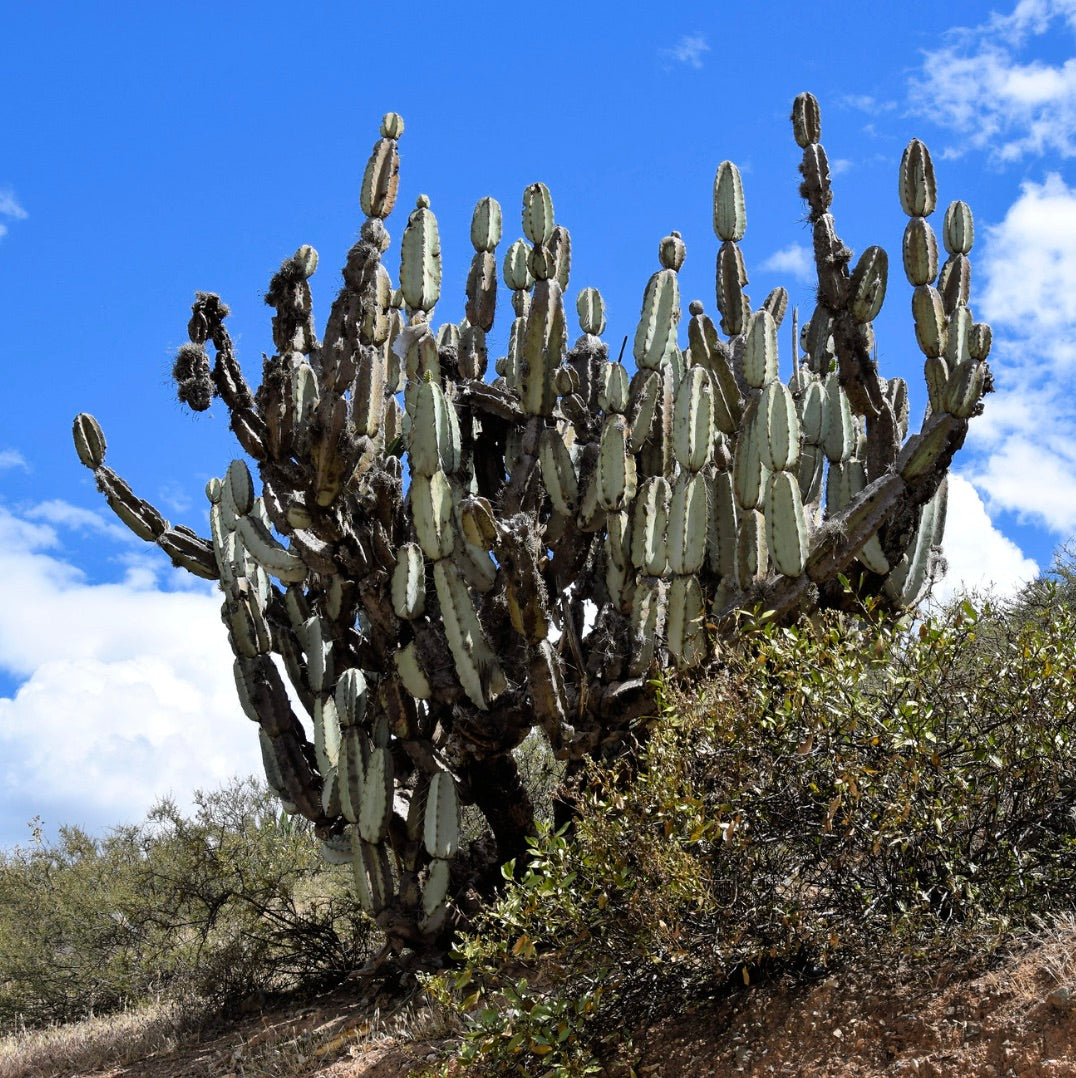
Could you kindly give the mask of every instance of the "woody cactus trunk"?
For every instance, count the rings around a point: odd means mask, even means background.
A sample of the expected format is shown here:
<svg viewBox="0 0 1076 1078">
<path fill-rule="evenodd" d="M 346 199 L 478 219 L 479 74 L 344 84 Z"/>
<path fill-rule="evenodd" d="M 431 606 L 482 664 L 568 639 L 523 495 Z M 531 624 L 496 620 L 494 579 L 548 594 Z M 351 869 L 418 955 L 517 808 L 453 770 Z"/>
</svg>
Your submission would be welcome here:
<svg viewBox="0 0 1076 1078">
<path fill-rule="evenodd" d="M 442 275 L 437 222 L 426 197 L 420 197 L 403 230 L 396 287 L 385 264 L 398 181 L 401 117 L 386 115 L 363 178 L 360 199 L 366 217 L 321 339 L 315 333 L 309 285 L 318 254 L 304 245 L 269 283 L 274 346 L 256 391 L 245 382 L 224 322 L 229 310 L 217 295 L 199 294 L 174 368 L 180 399 L 200 411 L 219 395 L 258 479 L 240 458 L 208 484 L 209 538 L 168 522 L 105 465 L 105 438 L 95 418 L 82 413 L 73 426 L 78 454 L 123 522 L 186 570 L 219 583 L 240 705 L 258 729 L 268 781 L 287 807 L 313 821 L 327 859 L 352 865 L 358 896 L 387 933 L 387 950 L 436 956 L 473 895 L 487 893 L 500 865 L 523 851 L 535 819 L 512 752 L 536 726 L 569 765 L 616 744 L 650 705 L 647 680 L 667 663 L 686 671 L 713 657 L 742 609 L 763 607 L 781 619 L 848 602 L 839 574 L 894 609 L 915 604 L 939 567 L 948 465 L 989 387 L 989 326 L 974 323 L 968 303 L 973 221 L 967 205 L 954 201 L 943 216 L 944 266 L 928 219 L 936 205 L 935 178 L 927 148 L 913 139 L 899 167 L 899 197 L 909 219 L 901 250 L 931 403 L 919 431 L 910 435 L 906 382 L 879 376 L 872 326 L 887 291 L 887 253 L 870 246 L 856 262 L 836 233 L 817 101 L 801 93 L 792 109 L 818 274 L 817 305 L 800 333 L 792 324 L 787 383 L 780 379 L 777 342 L 789 299 L 780 287 L 752 310 L 741 249 L 747 218 L 740 173 L 729 161 L 718 166 L 713 192 L 718 326 L 694 300 L 683 348 L 678 277 L 686 246 L 675 231 L 658 244 L 659 268 L 646 284 L 630 367 L 609 359 L 602 297 L 589 286 L 576 296 L 581 336 L 568 347 L 569 232 L 555 223 L 550 192 L 538 182 L 523 191 L 522 233 L 498 259 L 502 209 L 488 196 L 475 207 L 464 319 L 433 328 Z M 495 321 L 498 260 L 514 313 L 508 350 L 487 382 L 487 335 Z M 463 850 L 459 839 L 460 805 L 477 805 L 491 834 Z"/>
</svg>

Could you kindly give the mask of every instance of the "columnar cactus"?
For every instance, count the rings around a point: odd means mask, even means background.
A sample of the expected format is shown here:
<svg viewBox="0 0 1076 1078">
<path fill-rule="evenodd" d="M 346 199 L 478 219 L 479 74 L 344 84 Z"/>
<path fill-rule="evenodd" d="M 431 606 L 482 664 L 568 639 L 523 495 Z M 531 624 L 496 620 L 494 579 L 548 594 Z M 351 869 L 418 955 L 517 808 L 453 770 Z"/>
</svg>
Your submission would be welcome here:
<svg viewBox="0 0 1076 1078">
<path fill-rule="evenodd" d="M 489 196 L 476 205 L 463 322 L 432 326 L 443 282 L 438 227 L 428 197 L 420 196 L 402 234 L 398 287 L 383 263 L 390 241 L 384 223 L 396 200 L 402 119 L 388 113 L 363 178 L 360 199 L 366 217 L 320 341 L 315 333 L 308 283 L 318 256 L 307 246 L 285 261 L 269 285 L 275 351 L 252 392 L 235 358 L 220 297 L 199 293 L 174 369 L 181 399 L 200 411 L 219 395 L 258 477 L 238 458 L 208 485 L 210 536 L 170 524 L 105 465 L 105 437 L 91 415 L 75 419 L 75 447 L 113 509 L 137 535 L 162 547 L 175 564 L 219 583 L 241 708 L 258 727 L 268 781 L 289 809 L 313 820 L 327 858 L 352 864 L 358 895 L 386 932 L 390 950 L 438 953 L 468 894 L 488 890 L 498 865 L 522 852 L 534 815 L 511 753 L 536 725 L 570 766 L 616 742 L 649 706 L 647 679 L 668 662 L 685 671 L 707 661 L 743 609 L 761 606 L 781 619 L 849 602 L 840 574 L 894 610 L 915 604 L 936 571 L 945 515 L 945 472 L 989 386 L 989 327 L 974 323 L 967 305 L 973 228 L 969 207 L 954 201 L 944 216 L 942 269 L 929 218 L 937 199 L 927 148 L 913 140 L 900 165 L 899 194 L 910 220 L 901 248 L 931 404 L 919 431 L 908 437 L 908 387 L 878 375 L 872 325 L 887 293 L 887 254 L 870 246 L 855 263 L 836 233 L 817 101 L 801 93 L 792 116 L 818 271 L 818 306 L 794 340 L 783 383 L 777 345 L 789 298 L 778 288 L 752 311 L 741 249 L 747 221 L 741 175 L 730 161 L 718 166 L 713 193 L 718 327 L 694 300 L 683 346 L 679 272 L 687 251 L 678 232 L 661 239 L 633 343 L 634 372 L 608 358 L 603 298 L 588 286 L 575 299 L 582 334 L 569 350 L 565 325 L 571 243 L 543 183 L 524 190 L 521 238 L 508 246 L 500 266 L 514 312 L 507 352 L 488 383 L 486 335 L 495 321 L 502 208 Z M 494 838 L 459 848 L 460 804 L 478 805 Z"/>
</svg>

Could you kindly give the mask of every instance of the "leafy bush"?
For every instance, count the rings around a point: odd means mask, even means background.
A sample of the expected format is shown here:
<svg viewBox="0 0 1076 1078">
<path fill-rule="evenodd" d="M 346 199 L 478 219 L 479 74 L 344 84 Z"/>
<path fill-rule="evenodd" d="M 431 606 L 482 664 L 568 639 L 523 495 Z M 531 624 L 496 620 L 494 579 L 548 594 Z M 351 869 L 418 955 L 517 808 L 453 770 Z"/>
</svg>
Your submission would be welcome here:
<svg viewBox="0 0 1076 1078">
<path fill-rule="evenodd" d="M 190 819 L 167 800 L 156 805 L 142 825 L 116 828 L 104 839 L 94 839 L 76 827 L 62 828 L 57 842 L 46 842 L 37 828 L 31 845 L 4 855 L 0 863 L 0 1029 L 67 1020 L 93 1013 L 104 1013 L 160 996 L 192 993 L 222 1005 L 254 992 L 270 992 L 313 979 L 341 976 L 364 960 L 374 928 L 351 897 L 347 872 L 321 863 L 307 823 L 281 814 L 269 792 L 249 779 L 217 792 L 196 794 L 196 810 Z"/>
<path fill-rule="evenodd" d="M 432 982 L 442 999 L 456 999 L 465 1013 L 465 1057 L 484 1073 L 588 1074 L 605 1035 L 622 1041 L 624 1016 L 778 969 L 816 970 L 887 948 L 921 953 L 941 946 L 979 948 L 1043 912 L 1076 908 L 1076 611 L 1061 603 L 1020 619 L 964 602 L 921 622 L 881 623 L 865 608 L 862 619 L 821 615 L 792 629 L 758 623 L 708 679 L 660 684 L 660 718 L 640 729 L 642 767 L 594 769 L 572 843 L 546 830 L 535 844 L 533 861 L 476 933 L 459 944 L 460 970 Z"/>
</svg>

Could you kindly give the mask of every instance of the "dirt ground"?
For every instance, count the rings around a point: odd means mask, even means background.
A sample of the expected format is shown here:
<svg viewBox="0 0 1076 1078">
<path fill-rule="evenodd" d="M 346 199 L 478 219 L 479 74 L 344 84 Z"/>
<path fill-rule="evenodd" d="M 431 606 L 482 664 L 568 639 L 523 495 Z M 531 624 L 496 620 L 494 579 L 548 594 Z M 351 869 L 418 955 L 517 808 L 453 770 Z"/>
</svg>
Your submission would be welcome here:
<svg viewBox="0 0 1076 1078">
<path fill-rule="evenodd" d="M 744 988 L 723 999 L 690 1004 L 679 1015 L 624 1031 L 617 1057 L 606 1059 L 607 1075 L 658 1076 L 794 1075 L 815 1076 L 1027 1076 L 1076 1077 L 1076 925 L 1011 956 L 995 969 L 917 967 L 836 973 L 811 983 L 776 983 Z M 416 999 L 404 1004 L 368 989 L 364 999 L 354 985 L 299 1006 L 270 1007 L 206 1034 L 198 1043 L 117 1069 L 94 1072 L 94 1078 L 241 1078 L 312 1074 L 322 1078 L 399 1078 L 415 1072 L 436 1073 L 452 1056 L 451 1028 Z"/>
</svg>

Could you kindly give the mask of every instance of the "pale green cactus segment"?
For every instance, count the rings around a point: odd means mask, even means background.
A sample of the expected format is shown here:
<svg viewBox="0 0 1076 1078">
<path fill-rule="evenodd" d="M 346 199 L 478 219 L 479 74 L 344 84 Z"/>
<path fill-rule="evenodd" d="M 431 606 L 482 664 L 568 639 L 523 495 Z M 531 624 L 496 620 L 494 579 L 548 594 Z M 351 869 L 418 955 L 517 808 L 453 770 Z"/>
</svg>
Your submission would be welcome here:
<svg viewBox="0 0 1076 1078">
<path fill-rule="evenodd" d="M 455 544 L 455 532 L 452 524 L 453 508 L 453 496 L 450 482 L 444 472 L 439 470 L 429 477 L 417 472 L 413 476 L 409 494 L 412 517 L 418 542 L 426 556 L 433 561 L 449 557 Z"/>
<path fill-rule="evenodd" d="M 817 100 L 812 94 L 806 92 L 798 94 L 793 103 L 792 120 L 795 140 L 800 147 L 805 149 L 820 142 L 820 110 Z"/>
<path fill-rule="evenodd" d="M 87 413 L 80 413 L 75 419 L 73 426 L 73 436 L 77 454 L 81 462 L 88 468 L 94 471 L 103 465 L 106 453 L 107 445 L 103 431 L 95 417 Z"/>
<path fill-rule="evenodd" d="M 660 576 L 665 570 L 667 556 L 666 537 L 671 491 L 669 481 L 662 476 L 654 476 L 643 481 L 632 504 L 630 559 L 635 568 L 651 576 Z"/>
<path fill-rule="evenodd" d="M 289 800 L 283 777 L 271 739 L 259 725 L 258 732 L 260 749 L 262 762 L 267 784 L 276 796 L 284 801 Z"/>
<path fill-rule="evenodd" d="M 826 395 L 821 381 L 812 380 L 805 389 L 799 403 L 800 429 L 806 443 L 820 445 L 826 425 Z"/>
<path fill-rule="evenodd" d="M 736 556 L 739 519 L 739 510 L 733 484 L 732 473 L 720 472 L 707 479 L 710 515 L 707 536 L 707 555 L 710 568 L 721 577 L 732 578 L 736 571 Z"/>
<path fill-rule="evenodd" d="M 607 416 L 604 422 L 599 444 L 599 452 L 595 475 L 597 503 L 605 511 L 622 509 L 636 494 L 636 466 L 634 458 L 630 451 L 628 426 L 624 417 L 614 413 Z"/>
<path fill-rule="evenodd" d="M 866 476 L 865 467 L 862 461 L 853 459 L 842 462 L 832 462 L 827 474 L 825 506 L 827 516 L 832 517 L 838 515 L 866 485 Z"/>
<path fill-rule="evenodd" d="M 734 487 L 739 505 L 745 509 L 753 509 L 761 506 L 769 470 L 762 461 L 756 425 L 759 419 L 757 398 L 750 402 L 744 416 L 743 427 L 735 448 L 732 473 Z"/>
<path fill-rule="evenodd" d="M 431 780 L 427 798 L 423 836 L 425 848 L 432 858 L 447 860 L 455 856 L 458 848 L 459 834 L 459 804 L 454 778 L 446 772 L 438 771 Z"/>
<path fill-rule="evenodd" d="M 938 288 L 941 292 L 946 312 L 950 314 L 958 308 L 968 304 L 970 293 L 970 261 L 966 255 L 956 254 L 949 257 L 943 266 L 939 276 Z"/>
<path fill-rule="evenodd" d="M 755 508 L 743 510 L 739 520 L 736 549 L 736 582 L 741 589 L 749 589 L 765 578 L 768 568 L 768 552 L 766 538 L 766 525 L 763 513 Z"/>
<path fill-rule="evenodd" d="M 669 570 L 677 575 L 696 574 L 702 569 L 707 554 L 708 520 L 707 488 L 703 475 L 684 472 L 674 481 L 668 513 L 667 536 L 667 557 Z"/>
<path fill-rule="evenodd" d="M 632 541 L 631 518 L 628 511 L 622 510 L 617 512 L 611 512 L 607 515 L 606 522 L 605 548 L 608 560 L 625 572 L 632 567 Z M 638 504 L 639 494 L 633 506 Z"/>
<path fill-rule="evenodd" d="M 555 426 L 542 430 L 539 442 L 539 456 L 542 478 L 554 509 L 563 514 L 574 513 L 578 507 L 579 495 L 578 479 L 570 453 L 559 430 Z"/>
<path fill-rule="evenodd" d="M 432 929 L 432 918 L 439 909 L 443 909 L 450 882 L 450 866 L 447 860 L 437 858 L 431 862 L 422 895 L 422 908 L 425 916 L 424 921 L 427 931 Z"/>
<path fill-rule="evenodd" d="M 767 546 L 775 568 L 778 572 L 790 577 L 797 577 L 803 572 L 808 552 L 808 535 L 800 489 L 796 479 L 789 471 L 776 471 L 771 476 L 767 486 L 764 510 L 766 529 Z"/>
<path fill-rule="evenodd" d="M 688 333 L 693 364 L 706 368 L 712 376 L 714 397 L 715 423 L 718 430 L 727 435 L 736 435 L 743 412 L 743 403 L 735 377 L 725 356 L 713 322 L 703 313 L 701 303 L 695 301 L 692 305 L 693 316 L 689 322 Z"/>
<path fill-rule="evenodd" d="M 425 611 L 425 563 L 421 549 L 416 543 L 407 543 L 398 551 L 396 565 L 392 575 L 391 590 L 393 608 L 397 616 L 408 621 L 420 617 Z"/>
<path fill-rule="evenodd" d="M 632 598 L 631 627 L 633 654 L 629 669 L 633 676 L 639 676 L 648 670 L 656 659 L 658 645 L 664 628 L 667 608 L 666 583 L 654 577 L 641 577 Z"/>
<path fill-rule="evenodd" d="M 295 429 L 301 430 L 309 425 L 312 416 L 319 402 L 319 391 L 317 377 L 309 363 L 302 362 L 292 370 L 292 394 Z"/>
<path fill-rule="evenodd" d="M 797 468 L 797 480 L 800 487 L 802 499 L 805 504 L 812 504 L 817 501 L 821 493 L 823 476 L 826 460 L 825 454 L 820 444 L 804 443 L 801 447 L 799 462 Z"/>
<path fill-rule="evenodd" d="M 904 211 L 909 217 L 927 217 L 935 210 L 937 194 L 935 174 L 929 152 L 924 144 L 918 139 L 911 139 L 903 154 L 899 172 L 899 192 L 901 204 Z"/>
<path fill-rule="evenodd" d="M 991 350 L 992 342 L 992 330 L 989 324 L 983 323 L 973 323 L 968 335 L 968 352 L 971 358 L 980 361 L 987 359 Z"/>
<path fill-rule="evenodd" d="M 589 287 L 583 289 L 578 296 L 576 305 L 581 331 L 587 334 L 599 335 L 604 331 L 606 323 L 605 308 L 604 302 L 597 288 Z"/>
<path fill-rule="evenodd" d="M 852 274 L 850 287 L 849 310 L 856 322 L 863 324 L 870 322 L 877 316 L 883 304 L 886 292 L 888 269 L 888 256 L 883 248 L 876 246 L 870 246 L 863 252 Z"/>
<path fill-rule="evenodd" d="M 307 577 L 308 569 L 302 558 L 278 542 L 263 522 L 255 515 L 237 517 L 236 531 L 244 546 L 254 560 L 268 573 L 285 583 L 300 583 Z"/>
<path fill-rule="evenodd" d="M 776 378 L 778 373 L 778 359 L 777 326 L 771 314 L 763 308 L 750 315 L 745 341 L 743 364 L 743 374 L 745 382 L 752 387 L 761 388 Z"/>
<path fill-rule="evenodd" d="M 432 696 L 432 689 L 425 672 L 422 668 L 414 641 L 410 641 L 407 645 L 396 652 L 394 658 L 396 669 L 405 688 L 416 700 L 429 700 Z"/>
<path fill-rule="evenodd" d="M 711 376 L 704 368 L 697 366 L 689 369 L 681 380 L 675 395 L 672 434 L 673 453 L 678 463 L 690 472 L 697 472 L 710 462 L 713 450 L 715 430 L 713 392 Z"/>
<path fill-rule="evenodd" d="M 686 257 L 686 247 L 678 231 L 673 231 L 670 235 L 663 237 L 659 244 L 659 262 L 663 268 L 675 271 L 679 271 Z"/>
<path fill-rule="evenodd" d="M 366 680 L 360 669 L 348 668 L 338 678 L 334 693 L 338 719 L 343 728 L 363 723 L 366 712 Z"/>
<path fill-rule="evenodd" d="M 831 362 L 834 356 L 833 331 L 833 319 L 828 310 L 820 304 L 815 309 L 810 320 L 806 325 L 803 344 L 810 358 L 810 369 L 815 373 L 824 375 L 829 371 Z"/>
<path fill-rule="evenodd" d="M 741 241 L 746 231 L 746 213 L 741 175 L 736 165 L 726 160 L 718 166 L 715 177 L 713 191 L 713 226 L 716 236 L 723 241 Z"/>
<path fill-rule="evenodd" d="M 357 893 L 366 912 L 375 917 L 389 905 L 394 893 L 394 884 L 387 851 L 383 844 L 368 842 L 362 839 L 357 828 L 351 827 L 353 877 Z"/>
<path fill-rule="evenodd" d="M 458 471 L 461 463 L 461 436 L 454 408 L 447 400 L 439 384 L 427 380 L 418 386 L 409 440 L 409 456 L 412 467 L 419 473 L 430 476 L 441 470 L 449 474 Z"/>
<path fill-rule="evenodd" d="M 566 328 L 562 289 L 557 281 L 538 281 L 535 286 L 522 340 L 522 368 L 519 374 L 520 402 L 524 412 L 530 415 L 551 416 L 556 402 L 555 374 L 566 351 Z"/>
<path fill-rule="evenodd" d="M 486 196 L 477 202 L 473 213 L 470 231 L 471 243 L 477 252 L 493 252 L 500 241 L 502 234 L 502 213 L 500 205 L 497 200 L 490 196 Z"/>
<path fill-rule="evenodd" d="M 938 246 L 936 237 L 929 223 L 924 218 L 914 217 L 909 220 L 904 233 L 902 248 L 903 264 L 908 282 L 916 287 L 930 284 L 938 275 Z"/>
<path fill-rule="evenodd" d="M 630 416 L 631 435 L 630 444 L 632 452 L 638 453 L 650 435 L 659 406 L 662 402 L 662 377 L 660 372 L 641 369 L 633 376 L 629 388 Z"/>
<path fill-rule="evenodd" d="M 661 269 L 651 276 L 645 289 L 640 319 L 634 341 L 633 351 L 638 367 L 655 370 L 660 366 L 676 343 L 676 327 L 680 309 L 679 288 L 676 272 L 670 269 Z"/>
<path fill-rule="evenodd" d="M 307 682 L 313 693 L 330 692 L 335 679 L 332 628 L 327 619 L 314 615 L 304 621 L 299 637 L 300 643 L 307 657 Z"/>
<path fill-rule="evenodd" d="M 429 208 L 429 199 L 422 195 L 418 198 L 416 208 L 410 215 L 401 240 L 401 263 L 399 283 L 406 303 L 412 310 L 431 311 L 439 299 L 442 273 L 440 240 L 436 218 Z"/>
<path fill-rule="evenodd" d="M 399 173 L 399 156 L 396 140 L 392 138 L 383 138 L 375 144 L 365 169 L 360 191 L 360 207 L 367 216 L 383 219 L 389 215 L 394 207 L 398 191 Z"/>
<path fill-rule="evenodd" d="M 938 290 L 930 285 L 922 285 L 915 289 L 912 299 L 912 309 L 917 343 L 926 357 L 942 356 L 946 345 L 946 319 L 944 303 Z"/>
<path fill-rule="evenodd" d="M 953 368 L 947 380 L 944 392 L 944 410 L 958 418 L 965 419 L 973 415 L 982 396 L 986 370 L 984 363 L 968 358 L 963 360 Z"/>
<path fill-rule="evenodd" d="M 316 698 L 313 716 L 315 752 L 320 772 L 324 775 L 332 768 L 336 767 L 339 755 L 341 740 L 341 729 L 333 696 Z"/>
<path fill-rule="evenodd" d="M 528 265 L 529 251 L 525 240 L 519 239 L 510 245 L 505 255 L 502 265 L 502 275 L 507 286 L 514 291 L 529 289 L 535 282 Z"/>
<path fill-rule="evenodd" d="M 966 255 L 971 251 L 974 241 L 974 222 L 972 212 L 967 203 L 958 200 L 950 203 L 944 216 L 943 239 L 946 251 L 951 255 Z"/>
<path fill-rule="evenodd" d="M 669 652 L 678 669 L 687 669 L 698 665 L 706 656 L 705 614 L 705 603 L 701 587 L 695 575 L 675 577 L 669 587 L 666 635 Z"/>
<path fill-rule="evenodd" d="M 800 428 L 795 401 L 790 390 L 778 380 L 774 378 L 763 391 L 759 407 L 758 418 L 762 425 L 763 438 L 760 443 L 761 460 L 770 471 L 794 469 L 798 461 L 800 449 Z"/>
<path fill-rule="evenodd" d="M 373 348 L 363 348 L 358 357 L 354 387 L 351 399 L 352 419 L 358 432 L 372 438 L 376 438 L 383 425 L 385 409 L 386 366 L 381 351 Z"/>
<path fill-rule="evenodd" d="M 391 754 L 385 747 L 375 746 L 371 751 L 364 778 L 359 815 L 357 823 L 359 833 L 363 840 L 372 844 L 380 842 L 386 837 L 391 816 L 393 797 L 393 766 Z"/>
<path fill-rule="evenodd" d="M 254 694 L 255 686 L 252 676 L 253 667 L 248 663 L 244 663 L 242 659 L 237 657 L 233 663 L 233 675 L 241 708 L 248 719 L 259 724 L 259 716 L 254 703 Z"/>
<path fill-rule="evenodd" d="M 608 413 L 626 414 L 629 406 L 629 379 L 626 368 L 620 362 L 608 362 L 602 366 L 602 379 L 598 397 L 598 407 Z"/>
<path fill-rule="evenodd" d="M 560 284 L 562 291 L 566 291 L 570 277 L 571 259 L 571 242 L 570 235 L 567 229 L 560 225 L 555 225 L 548 247 L 553 262 L 551 277 Z"/>
<path fill-rule="evenodd" d="M 496 654 L 489 644 L 474 609 L 468 589 L 457 568 L 449 562 L 439 561 L 434 564 L 434 578 L 446 635 L 460 682 L 467 696 L 476 707 L 484 710 L 508 685 Z"/>
<path fill-rule="evenodd" d="M 451 558 L 463 574 L 468 584 L 480 594 L 486 594 L 494 588 L 497 580 L 497 566 L 483 547 L 463 541 L 456 545 Z"/>
<path fill-rule="evenodd" d="M 383 137 L 397 140 L 401 137 L 404 130 L 404 120 L 398 113 L 390 111 L 383 115 L 380 125 L 380 133 Z"/>
<path fill-rule="evenodd" d="M 255 494 L 252 478 L 245 462 L 240 459 L 235 459 L 229 465 L 225 475 L 224 484 L 226 490 L 222 493 L 222 497 L 230 497 L 230 503 L 236 515 L 243 515 L 250 512 L 254 504 Z"/>
<path fill-rule="evenodd" d="M 837 372 L 831 372 L 825 379 L 824 387 L 826 396 L 826 424 L 823 434 L 822 445 L 829 461 L 838 462 L 850 459 L 856 449 L 857 437 L 852 411 L 847 395 L 841 386 Z"/>
<path fill-rule="evenodd" d="M 524 190 L 523 199 L 522 225 L 525 236 L 536 246 L 546 245 L 553 235 L 554 223 L 553 205 L 550 193 L 545 184 L 538 182 L 530 185 Z"/>
<path fill-rule="evenodd" d="M 944 357 L 951 370 L 970 358 L 969 345 L 969 337 L 973 322 L 971 312 L 965 307 L 957 307 L 949 317 L 946 334 Z"/>
<path fill-rule="evenodd" d="M 718 308 L 722 316 L 721 323 L 723 331 L 730 337 L 736 336 L 743 332 L 751 313 L 748 298 L 743 290 L 747 277 L 742 254 L 735 242 L 727 241 L 720 248 L 717 256 L 716 279 L 716 298 Z"/>
<path fill-rule="evenodd" d="M 227 600 L 221 613 L 229 630 L 229 638 L 235 652 L 243 657 L 254 658 L 271 650 L 273 640 L 271 631 L 260 607 L 248 594 Z"/>
<path fill-rule="evenodd" d="M 919 525 L 910 548 L 886 579 L 884 589 L 889 596 L 901 606 L 912 607 L 920 600 L 928 581 L 933 559 L 933 548 L 940 547 L 944 532 L 947 500 L 947 477 L 942 482 L 933 498 L 922 507 Z"/>
<path fill-rule="evenodd" d="M 336 781 L 340 788 L 340 811 L 349 824 L 357 824 L 362 806 L 362 790 L 367 772 L 367 762 L 373 749 L 366 733 L 356 725 L 342 728 L 340 742 L 340 754 L 336 759 Z"/>
<path fill-rule="evenodd" d="M 222 496 L 222 482 L 220 478 L 216 477 L 211 477 L 207 482 L 205 489 L 205 493 L 208 500 L 212 506 L 219 506 Z"/>
</svg>

